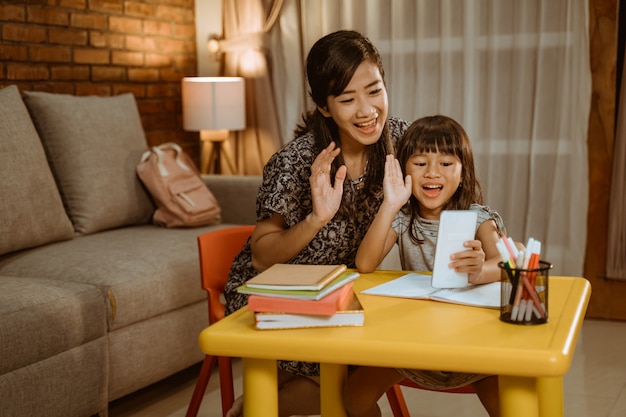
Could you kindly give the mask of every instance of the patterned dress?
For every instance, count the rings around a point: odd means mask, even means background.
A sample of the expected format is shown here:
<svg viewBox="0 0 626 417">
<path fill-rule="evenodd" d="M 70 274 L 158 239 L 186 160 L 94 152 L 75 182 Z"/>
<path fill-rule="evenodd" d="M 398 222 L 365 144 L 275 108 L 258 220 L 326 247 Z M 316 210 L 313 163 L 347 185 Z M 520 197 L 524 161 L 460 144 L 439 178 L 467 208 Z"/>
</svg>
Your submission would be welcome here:
<svg viewBox="0 0 626 417">
<path fill-rule="evenodd" d="M 264 169 L 263 182 L 257 195 L 257 220 L 261 221 L 269 218 L 275 213 L 282 215 L 289 227 L 301 222 L 313 210 L 309 180 L 311 166 L 318 154 L 313 133 L 307 133 L 291 141 L 270 158 Z M 300 253 L 288 262 L 298 264 L 344 264 L 354 269 L 356 252 L 381 203 L 380 199 L 373 197 L 376 193 L 362 189 L 363 177 L 351 180 L 349 178 L 344 186 L 344 201 L 353 201 L 359 209 L 357 215 L 353 218 L 337 215 L 327 224 L 318 233 Z M 251 248 L 248 241 L 234 260 L 225 289 L 226 314 L 230 314 L 247 304 L 247 295 L 238 293 L 235 289 L 259 273 L 251 265 Z M 278 366 L 295 374 L 310 376 L 319 376 L 319 365 L 315 363 L 291 362 L 280 361 Z M 410 123 L 390 117 L 389 124 L 392 141 L 395 145 Z"/>
<path fill-rule="evenodd" d="M 399 251 L 402 269 L 420 271 L 432 271 L 433 267 L 439 222 L 439 220 L 428 220 L 420 217 L 413 226 L 417 229 L 417 237 L 424 241 L 422 244 L 416 244 L 410 238 L 408 230 L 410 216 L 404 212 L 399 212 L 392 225 L 398 236 Z M 459 388 L 484 378 L 488 375 L 441 371 L 406 369 L 397 369 L 403 376 L 424 387 L 437 390 Z M 485 206 L 474 204 L 469 209 L 477 212 L 478 216 L 476 226 L 476 231 L 483 222 L 491 219 L 495 221 L 498 232 L 501 235 L 506 233 L 501 216 L 496 212 Z"/>
</svg>

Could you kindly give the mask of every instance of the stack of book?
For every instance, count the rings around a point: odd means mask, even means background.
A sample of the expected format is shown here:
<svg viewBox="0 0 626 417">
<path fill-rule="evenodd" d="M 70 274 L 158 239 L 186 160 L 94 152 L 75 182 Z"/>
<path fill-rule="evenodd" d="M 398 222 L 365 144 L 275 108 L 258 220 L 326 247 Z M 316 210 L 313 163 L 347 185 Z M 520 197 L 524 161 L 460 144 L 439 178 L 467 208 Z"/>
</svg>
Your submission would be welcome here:
<svg viewBox="0 0 626 417">
<path fill-rule="evenodd" d="M 236 290 L 241 293 L 249 294 L 248 309 L 255 314 L 255 329 L 280 329 L 314 327 L 361 326 L 364 322 L 363 309 L 352 288 L 353 282 L 360 275 L 356 272 L 348 271 L 345 265 L 316 265 L 276 264 L 248 281 Z"/>
</svg>

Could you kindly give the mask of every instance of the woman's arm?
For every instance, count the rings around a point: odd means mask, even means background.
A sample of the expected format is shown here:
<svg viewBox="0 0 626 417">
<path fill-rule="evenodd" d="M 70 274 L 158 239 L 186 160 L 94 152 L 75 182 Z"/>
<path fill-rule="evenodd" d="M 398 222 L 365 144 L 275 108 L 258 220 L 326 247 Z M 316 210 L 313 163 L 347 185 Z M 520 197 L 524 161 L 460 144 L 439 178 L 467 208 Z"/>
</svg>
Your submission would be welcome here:
<svg viewBox="0 0 626 417">
<path fill-rule="evenodd" d="M 412 185 L 411 177 L 407 176 L 405 183 L 399 163 L 393 155 L 387 155 L 385 163 L 385 173 L 383 183 L 384 199 L 357 252 L 356 259 L 356 265 L 359 272 L 365 273 L 373 271 L 383 260 L 397 240 L 397 235 L 392 226 L 392 222 L 399 211 L 411 195 Z"/>
<path fill-rule="evenodd" d="M 331 163 L 341 150 L 332 143 L 316 157 L 311 167 L 310 184 L 313 204 L 312 211 L 301 221 L 289 228 L 282 215 L 275 213 L 268 219 L 258 222 L 251 238 L 252 262 L 255 269 L 260 272 L 277 263 L 285 263 L 300 253 L 323 227 L 334 217 L 341 204 L 346 170 L 345 166 L 340 167 L 335 174 L 334 186 L 331 185 L 330 178 Z"/>
</svg>

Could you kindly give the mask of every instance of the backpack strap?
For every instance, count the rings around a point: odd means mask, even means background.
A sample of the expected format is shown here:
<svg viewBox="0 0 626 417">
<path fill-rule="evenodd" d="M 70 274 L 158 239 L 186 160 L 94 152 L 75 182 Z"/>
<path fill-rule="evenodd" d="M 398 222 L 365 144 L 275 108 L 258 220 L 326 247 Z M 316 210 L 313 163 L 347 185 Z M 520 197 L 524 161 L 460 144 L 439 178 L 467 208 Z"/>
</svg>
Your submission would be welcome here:
<svg viewBox="0 0 626 417">
<path fill-rule="evenodd" d="M 162 177 L 166 177 L 170 174 L 164 164 L 165 154 L 163 150 L 169 149 L 175 151 L 176 155 L 175 161 L 180 168 L 186 171 L 191 171 L 190 167 L 182 161 L 181 156 L 183 152 L 181 148 L 178 144 L 171 142 L 167 143 L 153 147 L 149 150 L 143 153 L 141 160 L 141 162 L 145 162 L 150 156 L 153 152 L 157 157 L 157 164 L 159 172 Z"/>
</svg>

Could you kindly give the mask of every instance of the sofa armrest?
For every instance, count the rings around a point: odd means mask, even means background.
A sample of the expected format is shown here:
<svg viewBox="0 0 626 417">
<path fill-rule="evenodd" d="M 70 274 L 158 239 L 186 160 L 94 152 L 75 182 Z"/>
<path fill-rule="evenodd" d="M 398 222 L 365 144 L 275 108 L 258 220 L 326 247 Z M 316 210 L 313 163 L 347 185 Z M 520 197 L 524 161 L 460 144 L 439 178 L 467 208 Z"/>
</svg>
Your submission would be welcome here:
<svg viewBox="0 0 626 417">
<path fill-rule="evenodd" d="M 211 175 L 203 174 L 202 177 L 205 183 L 215 196 L 221 208 L 222 223 L 245 224 L 256 224 L 256 200 L 258 191 L 262 181 L 262 176 L 226 175 Z"/>
</svg>

